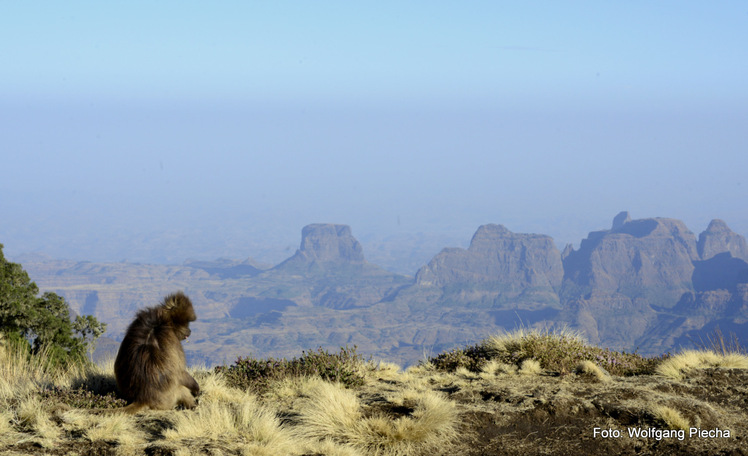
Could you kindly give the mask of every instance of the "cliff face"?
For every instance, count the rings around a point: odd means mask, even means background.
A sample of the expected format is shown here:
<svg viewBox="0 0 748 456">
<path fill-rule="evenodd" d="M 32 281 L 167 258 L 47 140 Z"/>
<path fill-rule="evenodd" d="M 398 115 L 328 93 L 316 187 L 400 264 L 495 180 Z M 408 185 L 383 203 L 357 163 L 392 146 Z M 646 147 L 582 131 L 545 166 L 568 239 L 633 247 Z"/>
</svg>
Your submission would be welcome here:
<svg viewBox="0 0 748 456">
<path fill-rule="evenodd" d="M 445 249 L 433 258 L 431 262 L 419 270 L 416 276 L 416 284 L 425 287 L 440 287 L 451 300 L 465 301 L 478 299 L 482 302 L 498 304 L 504 301 L 520 297 L 522 301 L 559 302 L 556 293 L 560 286 L 563 276 L 563 270 L 560 252 L 549 236 L 542 235 L 513 233 L 501 225 L 484 225 L 477 230 L 468 249 L 453 248 Z M 462 296 L 456 296 L 449 290 L 460 290 Z"/>
<path fill-rule="evenodd" d="M 565 295 L 570 298 L 581 297 L 589 293 L 600 295 L 622 295 L 631 298 L 644 298 L 651 304 L 666 307 L 673 307 L 682 293 L 693 289 L 691 282 L 694 270 L 694 261 L 699 260 L 695 237 L 681 221 L 664 218 L 654 218 L 631 221 L 626 212 L 618 215 L 611 230 L 592 232 L 581 244 L 579 250 L 569 253 L 564 259 L 565 281 Z"/>
<path fill-rule="evenodd" d="M 721 220 L 714 220 L 697 240 L 681 221 L 663 218 L 631 220 L 627 213 L 621 213 L 615 219 L 611 230 L 592 232 L 582 243 L 579 250 L 568 253 L 564 258 L 565 276 L 563 290 L 564 318 L 589 336 L 591 341 L 622 348 L 640 347 L 643 352 L 659 353 L 671 350 L 674 346 L 691 345 L 689 337 L 698 340 L 700 334 L 717 324 L 741 334 L 746 332 L 745 293 L 748 276 L 748 249 L 744 238 L 734 233 Z"/>
<path fill-rule="evenodd" d="M 729 252 L 733 257 L 742 259 L 748 261 L 748 246 L 744 237 L 735 233 L 728 227 L 724 221 L 717 219 L 711 221 L 706 230 L 699 235 L 697 247 L 698 253 L 702 260 L 708 260 L 717 255 L 724 252 Z"/>
<path fill-rule="evenodd" d="M 626 211 L 616 215 L 611 229 L 593 232 L 581 243 L 579 250 L 569 252 L 564 259 L 565 276 L 562 293 L 564 309 L 563 318 L 588 336 L 592 343 L 604 341 L 611 347 L 631 349 L 657 318 L 657 309 L 673 308 L 682 295 L 693 290 L 692 279 L 698 257 L 695 236 L 678 220 L 659 218 L 632 220 Z"/>
</svg>

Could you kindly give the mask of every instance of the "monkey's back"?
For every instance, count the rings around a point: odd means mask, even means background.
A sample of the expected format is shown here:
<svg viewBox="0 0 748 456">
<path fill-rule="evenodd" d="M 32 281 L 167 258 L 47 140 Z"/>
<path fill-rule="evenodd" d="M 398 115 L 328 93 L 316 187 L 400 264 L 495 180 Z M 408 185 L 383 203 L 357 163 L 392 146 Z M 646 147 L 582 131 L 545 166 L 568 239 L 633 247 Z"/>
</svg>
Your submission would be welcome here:
<svg viewBox="0 0 748 456">
<path fill-rule="evenodd" d="M 159 400 L 160 393 L 169 390 L 177 381 L 178 375 L 186 366 L 185 355 L 180 341 L 166 312 L 160 306 L 140 310 L 135 319 L 129 326 L 118 352 L 114 366 L 117 385 L 123 397 L 129 402 L 153 403 Z"/>
</svg>

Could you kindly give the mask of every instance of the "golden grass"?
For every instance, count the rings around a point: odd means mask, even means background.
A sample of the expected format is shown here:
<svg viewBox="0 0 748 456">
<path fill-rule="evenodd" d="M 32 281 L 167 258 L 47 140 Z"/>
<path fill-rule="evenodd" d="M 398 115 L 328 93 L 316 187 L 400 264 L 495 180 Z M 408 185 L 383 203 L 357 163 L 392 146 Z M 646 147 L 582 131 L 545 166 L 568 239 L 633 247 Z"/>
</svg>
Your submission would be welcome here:
<svg viewBox="0 0 748 456">
<path fill-rule="evenodd" d="M 15 397 L 22 396 L 38 388 L 40 382 L 44 382 L 48 376 L 39 359 L 35 357 L 30 359 L 20 350 L 12 350 L 4 348 L 0 352 L 0 400 L 6 400 Z"/>
<path fill-rule="evenodd" d="M 17 412 L 17 417 L 22 428 L 30 432 L 35 436 L 32 440 L 38 443 L 44 447 L 52 447 L 62 434 L 62 430 L 50 419 L 50 415 L 38 397 L 34 396 L 29 396 L 20 403 Z"/>
<path fill-rule="evenodd" d="M 656 369 L 656 373 L 664 377 L 679 380 L 683 378 L 684 373 L 691 369 L 718 368 L 733 368 L 748 369 L 748 357 L 739 353 L 729 353 L 721 354 L 711 350 L 685 350 L 680 353 L 663 361 Z"/>
<path fill-rule="evenodd" d="M 298 443 L 287 429 L 282 426 L 274 411 L 260 404 L 255 396 L 226 386 L 220 376 L 212 375 L 201 378 L 203 394 L 200 399 L 200 404 L 196 409 L 177 412 L 172 422 L 172 428 L 163 432 L 164 440 L 182 444 L 199 441 L 201 445 L 210 444 L 226 448 L 233 452 L 250 455 L 278 455 L 291 454 Z"/>
<path fill-rule="evenodd" d="M 482 368 L 480 374 L 482 378 L 488 379 L 495 376 L 510 375 L 516 375 L 518 371 L 518 367 L 516 365 L 504 363 L 498 360 L 493 359 L 488 361 Z"/>
<path fill-rule="evenodd" d="M 381 361 L 374 365 L 370 366 L 369 373 L 374 375 L 367 375 L 367 378 L 372 379 L 372 378 L 388 380 L 397 380 L 402 381 L 404 376 L 409 375 L 405 372 L 403 372 L 401 366 L 389 362 Z"/>
<path fill-rule="evenodd" d="M 0 444 L 6 444 L 12 442 L 16 439 L 16 433 L 12 423 L 15 418 L 14 413 L 9 410 L 0 410 Z"/>
<path fill-rule="evenodd" d="M 365 413 L 356 394 L 337 385 L 319 381 L 313 388 L 309 397 L 300 407 L 300 425 L 295 432 L 304 439 L 321 441 L 330 440 L 345 447 L 367 454 L 378 455 L 413 455 L 446 445 L 454 438 L 457 415 L 454 403 L 446 400 L 433 391 L 404 390 L 388 397 L 388 404 L 412 407 L 412 414 L 395 417 L 389 416 L 383 411 L 373 411 Z"/>
<path fill-rule="evenodd" d="M 26 396 L 46 386 L 53 386 L 66 387 L 76 380 L 90 375 L 89 370 L 98 368 L 94 366 L 88 366 L 72 363 L 64 368 L 52 369 L 45 365 L 46 354 L 44 351 L 34 356 L 30 356 L 22 350 L 4 346 L 0 351 L 0 403 L 7 400 Z"/>
<path fill-rule="evenodd" d="M 583 360 L 576 368 L 576 373 L 579 375 L 583 375 L 588 376 L 597 381 L 603 383 L 611 381 L 610 375 L 597 365 L 593 362 L 588 360 Z"/>
<path fill-rule="evenodd" d="M 115 442 L 120 445 L 129 446 L 144 442 L 145 437 L 142 432 L 138 429 L 137 420 L 134 416 L 120 413 L 96 415 L 91 414 L 84 410 L 71 410 L 61 414 L 61 419 L 63 423 L 63 429 L 81 433 L 88 440 L 92 442 L 102 441 L 109 442 Z"/>
<path fill-rule="evenodd" d="M 657 405 L 651 408 L 652 413 L 656 419 L 663 421 L 670 429 L 681 430 L 687 430 L 691 427 L 689 421 L 685 418 L 676 410 L 667 406 Z"/>
<path fill-rule="evenodd" d="M 533 375 L 540 375 L 543 371 L 540 364 L 537 360 L 531 359 L 527 359 L 523 361 L 519 370 L 519 374 L 524 375 L 532 376 Z"/>
</svg>

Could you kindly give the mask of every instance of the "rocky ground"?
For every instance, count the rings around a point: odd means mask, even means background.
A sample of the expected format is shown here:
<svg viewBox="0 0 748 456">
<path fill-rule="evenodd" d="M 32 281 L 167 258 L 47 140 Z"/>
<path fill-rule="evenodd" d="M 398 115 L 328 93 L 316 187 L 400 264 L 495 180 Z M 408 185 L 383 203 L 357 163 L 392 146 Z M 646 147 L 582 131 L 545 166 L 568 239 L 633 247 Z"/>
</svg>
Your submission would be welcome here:
<svg viewBox="0 0 748 456">
<path fill-rule="evenodd" d="M 539 454 L 559 455 L 580 454 L 641 454 L 684 455 L 747 454 L 748 371 L 741 369 L 707 369 L 695 371 L 687 379 L 676 381 L 654 376 L 619 377 L 605 383 L 599 383 L 574 375 L 563 378 L 544 375 L 531 377 L 519 376 L 498 381 L 468 380 L 463 386 L 447 387 L 449 397 L 457 401 L 462 412 L 461 441 L 455 454 L 477 455 L 516 455 Z M 682 430 L 663 413 L 661 406 L 675 411 L 688 423 Z"/>
</svg>

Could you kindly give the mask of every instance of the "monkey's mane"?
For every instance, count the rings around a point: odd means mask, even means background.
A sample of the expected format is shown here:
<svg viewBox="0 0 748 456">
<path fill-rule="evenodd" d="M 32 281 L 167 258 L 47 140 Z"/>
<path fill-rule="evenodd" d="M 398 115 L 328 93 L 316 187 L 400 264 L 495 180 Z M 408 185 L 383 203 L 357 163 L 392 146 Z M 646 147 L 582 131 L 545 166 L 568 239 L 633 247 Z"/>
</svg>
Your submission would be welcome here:
<svg viewBox="0 0 748 456">
<path fill-rule="evenodd" d="M 136 317 L 129 327 L 122 344 L 127 350 L 123 353 L 125 363 L 131 369 L 128 377 L 130 384 L 125 386 L 129 401 L 147 402 L 154 401 L 157 397 L 150 397 L 160 391 L 168 390 L 172 384 L 178 382 L 180 372 L 185 363 L 185 357 L 181 342 L 190 321 L 197 319 L 189 299 L 180 292 L 166 298 L 161 305 L 143 309 L 137 312 Z M 149 386 L 144 388 L 134 382 L 145 382 Z"/>
</svg>

